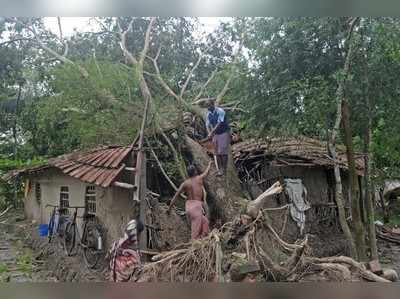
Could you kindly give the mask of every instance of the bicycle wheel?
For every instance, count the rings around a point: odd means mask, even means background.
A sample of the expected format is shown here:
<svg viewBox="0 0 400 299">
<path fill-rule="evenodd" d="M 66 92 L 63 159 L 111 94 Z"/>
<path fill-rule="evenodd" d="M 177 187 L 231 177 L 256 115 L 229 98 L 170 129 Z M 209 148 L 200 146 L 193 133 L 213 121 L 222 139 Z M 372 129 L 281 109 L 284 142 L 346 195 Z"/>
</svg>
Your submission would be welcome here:
<svg viewBox="0 0 400 299">
<path fill-rule="evenodd" d="M 73 255 L 73 251 L 75 247 L 76 243 L 76 237 L 77 233 L 76 228 L 76 223 L 70 222 L 66 224 L 66 227 L 64 232 L 63 241 L 63 246 L 65 251 L 68 256 L 72 256 Z"/>
<path fill-rule="evenodd" d="M 104 240 L 104 234 L 102 233 L 102 229 L 100 225 L 96 223 L 91 222 L 86 225 L 86 229 L 83 233 L 83 237 L 82 242 L 84 259 L 86 264 L 90 269 L 94 269 L 98 266 L 101 259 L 105 257 Z"/>
<path fill-rule="evenodd" d="M 53 235 L 54 227 L 54 218 L 55 216 L 53 212 L 49 220 L 48 229 L 48 235 L 49 243 L 51 243 Z"/>
</svg>

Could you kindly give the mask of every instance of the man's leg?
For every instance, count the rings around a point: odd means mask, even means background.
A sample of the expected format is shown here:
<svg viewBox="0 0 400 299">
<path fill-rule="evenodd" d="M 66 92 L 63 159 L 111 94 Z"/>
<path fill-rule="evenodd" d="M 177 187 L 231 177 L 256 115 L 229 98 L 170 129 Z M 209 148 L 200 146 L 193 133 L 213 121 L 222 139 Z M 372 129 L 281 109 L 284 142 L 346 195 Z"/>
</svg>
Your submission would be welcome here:
<svg viewBox="0 0 400 299">
<path fill-rule="evenodd" d="M 228 163 L 228 159 L 230 140 L 230 133 L 228 132 L 221 134 L 219 142 L 220 147 L 219 149 L 219 153 L 221 156 L 221 168 L 224 174 L 226 174 L 227 170 Z"/>
<path fill-rule="evenodd" d="M 198 201 L 191 200 L 186 202 L 186 213 L 189 217 L 191 226 L 191 239 L 193 240 L 201 238 L 202 222 L 203 213 L 202 208 L 202 202 Z"/>
<path fill-rule="evenodd" d="M 229 156 L 227 155 L 223 155 L 221 156 L 222 164 L 222 169 L 225 175 L 227 173 L 228 159 Z"/>
<path fill-rule="evenodd" d="M 223 175 L 223 156 L 218 154 L 217 156 L 216 154 L 218 166 L 218 174 L 216 175 L 221 176 Z"/>
<path fill-rule="evenodd" d="M 203 238 L 207 236 L 209 233 L 209 219 L 208 221 L 207 217 L 203 216 L 202 219 L 201 235 Z"/>
</svg>

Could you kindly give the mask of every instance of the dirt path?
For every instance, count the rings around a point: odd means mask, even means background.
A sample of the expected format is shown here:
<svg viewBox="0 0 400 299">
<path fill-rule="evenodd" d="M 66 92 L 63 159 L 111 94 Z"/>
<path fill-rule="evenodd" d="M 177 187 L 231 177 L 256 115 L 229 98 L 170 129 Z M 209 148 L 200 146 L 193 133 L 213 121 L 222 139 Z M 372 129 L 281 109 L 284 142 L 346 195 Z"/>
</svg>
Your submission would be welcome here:
<svg viewBox="0 0 400 299">
<path fill-rule="evenodd" d="M 70 257 L 65 256 L 65 252 L 61 249 L 57 242 L 52 242 L 50 245 L 47 238 L 40 238 L 37 234 L 37 225 L 25 220 L 22 211 L 10 211 L 7 215 L 0 217 L 0 282 L 46 282 L 50 281 L 71 282 L 98 281 L 104 281 L 105 278 L 102 271 L 89 270 L 84 264 L 83 259 L 81 254 Z"/>
<path fill-rule="evenodd" d="M 51 272 L 46 270 L 43 265 L 43 261 L 36 260 L 33 251 L 26 246 L 15 234 L 15 224 L 0 224 L 0 282 L 37 282 L 56 281 Z"/>
<path fill-rule="evenodd" d="M 396 244 L 386 241 L 378 239 L 377 241 L 378 247 L 378 251 L 379 259 L 383 268 L 391 268 L 395 270 L 400 276 L 400 245 Z"/>
</svg>

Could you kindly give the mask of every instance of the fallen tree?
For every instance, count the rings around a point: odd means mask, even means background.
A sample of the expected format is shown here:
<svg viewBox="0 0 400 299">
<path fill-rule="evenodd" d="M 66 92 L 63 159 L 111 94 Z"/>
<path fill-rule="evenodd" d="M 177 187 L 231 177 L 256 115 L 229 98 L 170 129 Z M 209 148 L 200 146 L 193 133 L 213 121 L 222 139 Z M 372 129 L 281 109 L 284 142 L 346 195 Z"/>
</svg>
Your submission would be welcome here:
<svg viewBox="0 0 400 299">
<path fill-rule="evenodd" d="M 145 264 L 142 269 L 133 276 L 132 280 L 138 282 L 192 282 L 196 281 L 205 282 L 210 281 L 221 282 L 231 280 L 229 271 L 232 265 L 249 261 L 257 262 L 260 266 L 259 278 L 266 281 L 288 281 L 292 282 L 313 281 L 362 281 L 389 282 L 389 280 L 379 276 L 366 269 L 364 265 L 348 257 L 343 256 L 322 258 L 316 258 L 312 256 L 310 247 L 308 245 L 308 235 L 304 239 L 293 244 L 285 242 L 274 229 L 266 211 L 260 211 L 256 219 L 249 224 L 245 224 L 238 218 L 231 222 L 227 222 L 219 229 L 215 229 L 204 239 L 182 244 L 171 250 L 153 256 L 152 262 Z"/>
<path fill-rule="evenodd" d="M 366 266 L 349 257 L 342 256 L 319 258 L 314 257 L 308 241 L 308 235 L 294 243 L 289 243 L 282 239 L 279 233 L 274 229 L 273 222 L 269 215 L 277 209 L 263 209 L 266 202 L 273 196 L 283 191 L 283 187 L 277 182 L 253 201 L 246 201 L 245 215 L 236 215 L 232 221 L 227 222 L 218 229 L 215 229 L 204 239 L 181 244 L 170 250 L 154 254 L 150 262 L 145 264 L 142 269 L 133 276 L 132 280 L 138 282 L 205 282 L 210 281 L 219 282 L 230 281 L 230 270 L 233 265 L 255 262 L 260 265 L 259 279 L 267 281 L 285 281 L 292 282 L 315 281 L 335 281 L 339 282 L 356 281 L 390 282 L 388 279 L 377 275 L 368 270 Z M 392 270 L 385 270 L 382 276 L 397 277 L 396 275 L 390 275 Z M 162 215 L 167 210 L 165 205 L 165 209 L 159 208 L 157 212 Z"/>
<path fill-rule="evenodd" d="M 242 192 L 241 185 L 231 158 L 225 177 L 218 178 L 213 171 L 205 181 L 205 188 L 209 196 L 207 200 L 211 206 L 211 218 L 214 222 L 216 228 L 204 239 L 178 245 L 172 250 L 155 255 L 150 263 L 145 264 L 140 272 L 131 277 L 135 281 L 166 281 L 170 282 L 205 281 L 216 281 L 221 282 L 229 279 L 229 270 L 232 264 L 248 261 L 256 261 L 261 267 L 260 275 L 267 281 L 306 281 L 310 276 L 317 275 L 320 279 L 342 281 L 365 280 L 382 282 L 387 280 L 378 276 L 369 271 L 361 264 L 347 257 L 327 259 L 317 259 L 312 256 L 312 252 L 308 244 L 308 236 L 294 244 L 286 242 L 275 230 L 268 211 L 262 209 L 265 202 L 273 195 L 282 191 L 282 187 L 278 184 L 274 185 L 253 202 L 249 203 Z M 160 49 L 155 58 L 148 57 L 152 25 L 155 21 L 153 17 L 149 22 L 145 37 L 143 49 L 137 59 L 126 47 L 126 34 L 131 30 L 132 20 L 126 30 L 120 28 L 120 43 L 124 56 L 130 64 L 135 66 L 140 82 L 139 86 L 143 97 L 149 101 L 151 114 L 159 118 L 154 106 L 152 95 L 147 83 L 147 76 L 156 77 L 162 88 L 172 97 L 176 100 L 181 115 L 177 118 L 183 120 L 183 114 L 184 110 L 190 111 L 202 118 L 204 111 L 196 105 L 209 81 L 205 82 L 200 91 L 193 101 L 186 101 L 183 96 L 192 76 L 202 59 L 202 54 L 190 70 L 179 92 L 171 89 L 161 76 L 157 62 Z M 183 138 L 188 152 L 190 156 L 187 162 L 193 163 L 199 171 L 203 171 L 210 160 L 208 153 L 202 146 L 185 134 Z M 152 61 L 156 74 L 145 73 L 143 68 L 146 57 Z M 222 105 L 222 99 L 233 77 L 233 71 L 217 98 L 217 103 Z M 174 155 L 177 165 L 181 162 L 181 155 L 163 134 Z M 160 125 L 156 124 L 157 133 L 164 133 Z M 167 209 L 158 209 L 158 218 Z"/>
</svg>

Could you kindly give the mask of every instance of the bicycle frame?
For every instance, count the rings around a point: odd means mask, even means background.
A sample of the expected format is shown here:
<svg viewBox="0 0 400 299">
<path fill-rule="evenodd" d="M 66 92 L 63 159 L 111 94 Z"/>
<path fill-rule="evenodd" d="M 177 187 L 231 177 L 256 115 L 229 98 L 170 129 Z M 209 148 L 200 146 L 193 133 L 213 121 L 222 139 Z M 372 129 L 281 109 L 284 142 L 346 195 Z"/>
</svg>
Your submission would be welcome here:
<svg viewBox="0 0 400 299">
<path fill-rule="evenodd" d="M 49 221 L 49 223 L 53 222 L 52 224 L 53 226 L 49 227 L 48 238 L 49 236 L 49 243 L 51 242 L 53 235 L 59 233 L 59 222 L 58 220 L 57 227 L 58 228 L 54 228 L 55 215 L 57 210 L 59 211 L 61 210 L 58 205 L 54 205 L 49 204 L 45 205 L 45 208 L 50 207 L 52 207 L 53 208 L 51 214 Z"/>
<path fill-rule="evenodd" d="M 74 211 L 72 219 L 71 224 L 76 225 L 76 232 L 78 236 L 78 241 L 80 244 L 82 239 L 79 235 L 79 230 L 77 228 L 77 221 L 78 215 L 77 217 L 78 211 L 78 209 L 86 209 L 86 207 L 80 206 L 72 206 L 68 208 L 74 209 Z M 84 226 L 82 232 L 84 232 L 85 231 L 86 221 L 84 221 Z M 83 217 L 85 217 L 84 215 Z"/>
<path fill-rule="evenodd" d="M 65 246 L 67 255 L 72 255 L 72 252 L 78 253 L 77 247 L 81 247 L 83 250 L 83 254 L 86 264 L 90 269 L 96 266 L 98 262 L 98 256 L 93 262 L 88 260 L 88 256 L 93 256 L 93 252 L 98 253 L 103 252 L 103 239 L 99 230 L 95 228 L 97 234 L 93 235 L 93 231 L 92 222 L 90 221 L 91 217 L 96 217 L 87 214 L 86 210 L 82 217 L 83 218 L 82 229 L 82 234 L 81 236 L 77 224 L 78 212 L 79 208 L 87 208 L 83 207 L 75 206 L 77 207 L 68 207 L 74 209 L 72 218 L 67 225 L 66 233 L 64 241 Z"/>
<path fill-rule="evenodd" d="M 85 212 L 83 216 L 82 215 L 83 221 L 82 232 L 82 236 L 81 236 L 77 227 L 78 227 L 77 222 L 78 215 L 78 210 L 81 209 L 86 209 L 86 207 L 82 206 L 70 206 L 69 208 L 74 210 L 73 216 L 72 218 L 71 225 L 75 225 L 76 227 L 76 231 L 78 244 L 76 245 L 86 248 L 88 247 L 84 242 L 86 235 L 86 229 L 88 224 L 88 220 L 89 220 L 91 216 L 90 216 Z M 101 246 L 103 245 L 101 244 L 100 243 L 100 248 L 97 248 L 97 250 L 102 250 Z"/>
</svg>

